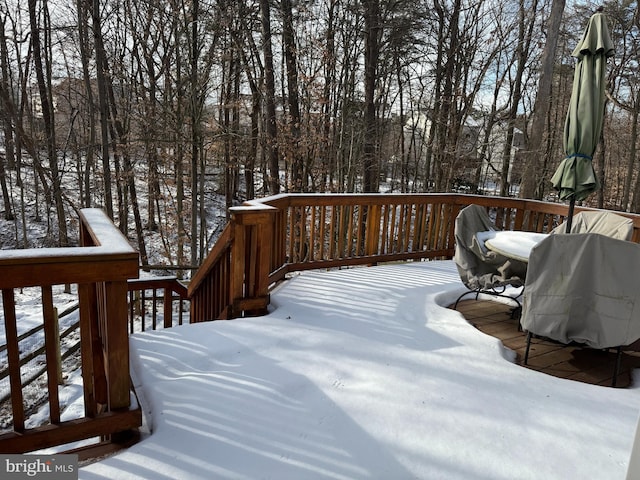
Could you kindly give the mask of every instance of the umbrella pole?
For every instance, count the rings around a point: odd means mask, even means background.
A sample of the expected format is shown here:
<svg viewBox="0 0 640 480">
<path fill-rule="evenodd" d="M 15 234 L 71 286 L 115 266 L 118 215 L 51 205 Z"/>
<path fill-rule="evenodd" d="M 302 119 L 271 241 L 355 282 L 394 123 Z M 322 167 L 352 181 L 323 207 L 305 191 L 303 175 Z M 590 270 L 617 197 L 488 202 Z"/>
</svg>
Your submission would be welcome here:
<svg viewBox="0 0 640 480">
<path fill-rule="evenodd" d="M 572 220 L 574 212 L 575 202 L 575 195 L 572 195 L 570 198 L 569 208 L 568 215 L 566 222 L 566 229 L 565 233 L 571 233 L 572 224 Z"/>
</svg>

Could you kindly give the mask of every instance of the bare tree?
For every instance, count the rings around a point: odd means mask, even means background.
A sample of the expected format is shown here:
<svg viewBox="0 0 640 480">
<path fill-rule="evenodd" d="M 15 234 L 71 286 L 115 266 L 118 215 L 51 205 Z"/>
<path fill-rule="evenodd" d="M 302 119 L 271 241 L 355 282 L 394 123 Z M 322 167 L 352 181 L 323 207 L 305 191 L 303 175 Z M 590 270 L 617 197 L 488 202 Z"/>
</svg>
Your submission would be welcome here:
<svg viewBox="0 0 640 480">
<path fill-rule="evenodd" d="M 537 0 L 534 0 L 530 8 L 525 8 L 524 0 L 520 0 L 517 46 L 514 55 L 514 60 L 516 64 L 516 71 L 515 76 L 512 82 L 512 87 L 510 99 L 510 106 L 507 120 L 508 124 L 502 163 L 500 193 L 501 196 L 507 196 L 510 190 L 509 175 L 512 157 L 511 145 L 513 144 L 515 125 L 523 95 L 525 69 L 529 59 L 533 36 L 533 31 L 537 10 Z"/>
<path fill-rule="evenodd" d="M 525 165 L 520 188 L 520 196 L 524 198 L 536 198 L 541 199 L 544 191 L 542 187 L 543 177 L 538 172 L 544 172 L 542 159 L 547 156 L 544 150 L 545 143 L 543 141 L 550 105 L 553 75 L 562 16 L 564 11 L 565 0 L 553 0 L 550 14 L 548 19 L 546 35 L 546 42 L 542 54 L 540 71 L 535 103 L 532 115 L 531 125 L 526 140 L 526 154 Z"/>
<path fill-rule="evenodd" d="M 301 120 L 299 102 L 299 96 L 297 60 L 297 51 L 294 33 L 293 14 L 291 0 L 281 0 L 281 9 L 283 20 L 283 46 L 285 55 L 287 86 L 287 95 L 289 111 L 288 125 L 287 154 L 291 162 L 291 187 L 292 191 L 297 192 L 303 191 L 304 187 L 304 163 L 300 149 L 300 130 Z"/>
<path fill-rule="evenodd" d="M 0 18 L 0 98 L 4 107 L 2 110 L 4 113 L 0 121 L 2 120 L 5 143 L 5 156 L 0 156 L 0 184 L 4 206 L 4 216 L 6 220 L 14 220 L 13 207 L 9 194 L 9 191 L 7 187 L 5 158 L 7 159 L 9 166 L 13 165 L 15 169 L 15 162 L 13 146 L 13 135 L 12 118 L 8 113 L 9 73 L 7 41 L 5 30 L 6 17 Z"/>
<path fill-rule="evenodd" d="M 638 172 L 637 136 L 639 132 L 640 108 L 640 83 L 638 79 L 636 61 L 640 52 L 640 37 L 637 26 L 638 10 L 631 5 L 608 5 L 605 12 L 611 24 L 612 39 L 615 43 L 616 54 L 609 68 L 609 88 L 607 92 L 608 99 L 614 107 L 626 116 L 626 120 L 622 126 L 618 121 L 613 122 L 617 137 L 627 130 L 629 134 L 625 142 L 617 142 L 609 147 L 611 157 L 618 161 L 611 163 L 611 171 L 609 175 L 612 179 L 616 171 L 621 171 L 622 180 L 621 197 L 617 205 L 621 210 L 629 210 L 635 212 L 640 211 L 640 176 Z M 627 147 L 621 152 L 617 153 L 617 148 L 621 143 Z M 604 184 L 614 186 L 615 182 L 611 181 Z M 626 163 L 626 168 L 622 163 L 623 158 Z M 612 196 L 613 191 L 607 196 Z"/>
<path fill-rule="evenodd" d="M 102 167 L 104 190 L 104 203 L 106 210 L 108 216 L 113 219 L 114 215 L 112 191 L 112 184 L 110 160 L 109 137 L 109 121 L 108 98 L 105 72 L 104 67 L 107 63 L 102 31 L 101 13 L 99 0 L 86 0 L 90 6 L 90 12 L 92 20 L 92 27 L 95 50 L 97 68 L 96 73 L 100 118 L 102 154 Z"/>
<path fill-rule="evenodd" d="M 92 23 L 90 20 L 90 11 L 86 0 L 77 0 L 76 3 L 78 22 L 78 46 L 80 53 L 80 58 L 82 66 L 84 91 L 86 98 L 87 112 L 86 119 L 88 132 L 89 132 L 86 144 L 84 176 L 84 187 L 85 195 L 83 204 L 86 208 L 92 206 L 91 172 L 94 167 L 94 157 L 96 142 L 96 115 L 93 90 L 93 85 L 90 67 L 91 56 L 90 58 L 91 45 L 89 34 L 89 30 Z"/>
<path fill-rule="evenodd" d="M 378 192 L 378 159 L 376 155 L 377 146 L 376 142 L 377 124 L 375 101 L 377 66 L 379 54 L 379 39 L 381 22 L 379 0 L 363 0 L 365 24 L 365 45 L 364 102 L 365 106 L 364 121 L 363 173 L 363 192 Z"/>
<path fill-rule="evenodd" d="M 51 88 L 50 50 L 42 47 L 40 35 L 41 28 L 40 23 L 40 14 L 44 20 L 45 26 L 43 30 L 46 34 L 51 31 L 47 28 L 49 16 L 46 0 L 43 1 L 42 9 L 38 11 L 37 0 L 29 0 L 28 4 L 34 57 L 34 64 L 37 80 L 46 140 L 46 146 L 51 179 L 51 192 L 56 211 L 59 240 L 60 246 L 68 246 L 68 240 L 66 218 L 62 196 L 60 173 L 58 167 L 58 159 L 54 126 L 53 107 L 53 102 Z M 43 64 L 43 58 L 47 63 L 47 69 Z M 45 40 L 45 45 L 50 45 L 50 41 Z"/>
<path fill-rule="evenodd" d="M 275 102 L 275 84 L 273 54 L 271 32 L 271 13 L 269 0 L 260 0 L 260 5 L 262 32 L 262 48 L 264 68 L 264 118 L 266 138 L 265 139 L 265 148 L 267 155 L 269 170 L 269 177 L 270 193 L 273 194 L 279 193 L 280 189 L 279 168 L 279 154 L 277 132 L 276 107 Z"/>
</svg>

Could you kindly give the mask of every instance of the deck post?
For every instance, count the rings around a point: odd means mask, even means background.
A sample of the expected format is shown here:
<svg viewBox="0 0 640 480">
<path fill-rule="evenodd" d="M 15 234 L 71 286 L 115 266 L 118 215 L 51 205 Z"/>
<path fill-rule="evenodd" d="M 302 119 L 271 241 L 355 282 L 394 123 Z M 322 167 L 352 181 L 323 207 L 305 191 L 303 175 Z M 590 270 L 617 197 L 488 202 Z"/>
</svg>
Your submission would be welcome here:
<svg viewBox="0 0 640 480">
<path fill-rule="evenodd" d="M 127 299 L 128 287 L 125 281 L 104 282 L 104 302 L 103 337 L 102 341 L 104 350 L 106 375 L 108 388 L 108 406 L 110 411 L 130 407 L 129 350 L 127 326 Z"/>
<path fill-rule="evenodd" d="M 269 277 L 271 262 L 272 244 L 274 240 L 274 225 L 277 209 L 266 205 L 234 207 L 230 208 L 231 220 L 234 226 L 234 243 L 232 247 L 231 286 L 230 290 L 232 310 L 231 317 L 238 317 L 244 315 L 261 315 L 266 313 L 269 302 Z"/>
<path fill-rule="evenodd" d="M 107 411 L 126 409 L 130 406 L 129 349 L 127 325 L 128 315 L 128 291 L 127 278 L 137 278 L 138 262 L 137 253 L 122 260 L 121 270 L 131 271 L 130 275 L 116 275 L 103 281 L 81 286 L 80 303 L 89 303 L 81 306 L 81 319 L 86 329 L 86 353 L 92 352 L 93 361 L 88 361 L 94 376 L 89 383 L 94 388 L 85 388 L 85 394 L 94 395 L 97 403 L 106 402 Z M 80 244 L 85 247 L 99 245 L 102 240 L 108 248 L 120 242 L 127 243 L 126 239 L 117 231 L 99 240 L 88 229 L 84 221 L 80 222 Z M 84 219 L 88 215 L 97 222 L 105 222 L 104 213 L 85 210 L 80 218 Z M 91 405 L 88 410 L 88 414 L 93 414 L 96 407 Z M 100 388 L 102 382 L 106 383 L 106 392 Z"/>
</svg>

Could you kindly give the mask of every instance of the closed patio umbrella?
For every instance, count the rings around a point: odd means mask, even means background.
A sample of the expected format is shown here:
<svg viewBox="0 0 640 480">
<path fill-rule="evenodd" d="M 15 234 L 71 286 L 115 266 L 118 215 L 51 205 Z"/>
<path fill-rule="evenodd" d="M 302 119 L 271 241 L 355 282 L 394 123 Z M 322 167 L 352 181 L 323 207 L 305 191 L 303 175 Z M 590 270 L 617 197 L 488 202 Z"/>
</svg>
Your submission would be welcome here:
<svg viewBox="0 0 640 480">
<path fill-rule="evenodd" d="M 605 16 L 600 8 L 592 15 L 580 41 L 572 53 L 573 57 L 577 58 L 570 102 L 565 123 L 564 137 L 565 159 L 560 163 L 551 180 L 553 187 L 558 190 L 560 199 L 570 201 L 569 212 L 567 220 L 567 234 L 570 230 L 575 201 L 584 199 L 600 187 L 592 163 L 592 158 L 596 148 L 602 128 L 604 109 L 607 58 L 613 55 L 614 51 Z"/>
</svg>

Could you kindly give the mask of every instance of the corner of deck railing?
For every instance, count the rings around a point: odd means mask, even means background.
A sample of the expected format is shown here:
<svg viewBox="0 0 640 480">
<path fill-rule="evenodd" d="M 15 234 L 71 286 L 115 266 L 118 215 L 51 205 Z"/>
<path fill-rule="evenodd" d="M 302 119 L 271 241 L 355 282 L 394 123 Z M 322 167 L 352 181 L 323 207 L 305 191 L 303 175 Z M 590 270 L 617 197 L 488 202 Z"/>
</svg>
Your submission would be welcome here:
<svg viewBox="0 0 640 480">
<path fill-rule="evenodd" d="M 127 326 L 127 279 L 138 277 L 138 254 L 103 211 L 97 209 L 80 210 L 80 247 L 38 248 L 8 251 L 0 259 L 0 287 L 3 296 L 5 323 L 8 327 L 7 344 L 13 423 L 13 431 L 0 433 L 0 451 L 4 453 L 22 453 L 65 444 L 89 438 L 109 438 L 113 444 L 126 438 L 141 425 L 141 413 L 139 404 L 132 405 Z M 50 423 L 35 428 L 26 425 L 21 370 L 22 362 L 17 331 L 16 298 L 14 290 L 32 286 L 40 287 L 45 332 L 54 332 L 58 324 L 52 286 L 76 284 L 79 309 L 80 349 L 83 383 L 84 417 L 70 421 L 61 421 L 61 405 L 58 395 L 57 375 L 59 363 L 56 359 L 55 340 L 46 339 L 46 359 L 47 387 L 50 409 Z"/>
<path fill-rule="evenodd" d="M 276 207 L 258 203 L 247 203 L 242 206 L 234 207 L 230 209 L 231 218 L 234 225 L 234 241 L 232 247 L 232 280 L 231 294 L 232 316 L 235 317 L 247 315 L 251 316 L 265 314 L 270 303 L 269 288 L 270 281 L 269 277 L 272 264 L 276 213 L 280 210 Z"/>
<path fill-rule="evenodd" d="M 230 215 L 235 221 L 237 223 L 245 225 L 255 225 L 264 223 L 272 220 L 272 215 L 279 210 L 278 208 L 267 204 L 255 202 L 246 202 L 245 204 L 229 208 Z"/>
</svg>

